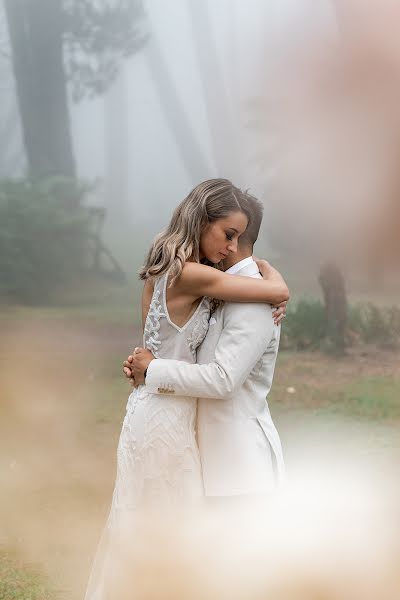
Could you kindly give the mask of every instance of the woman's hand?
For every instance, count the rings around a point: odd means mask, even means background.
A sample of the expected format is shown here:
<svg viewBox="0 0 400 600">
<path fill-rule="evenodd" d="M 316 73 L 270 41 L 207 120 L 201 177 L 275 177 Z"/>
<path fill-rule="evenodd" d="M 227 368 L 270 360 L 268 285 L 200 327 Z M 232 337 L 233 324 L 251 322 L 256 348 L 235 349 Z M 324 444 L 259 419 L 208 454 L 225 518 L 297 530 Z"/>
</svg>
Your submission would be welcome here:
<svg viewBox="0 0 400 600">
<path fill-rule="evenodd" d="M 279 272 L 275 269 L 272 266 L 267 260 L 258 258 L 253 256 L 253 259 L 256 263 L 260 272 L 263 277 L 263 279 L 271 279 L 277 276 L 278 275 L 280 276 Z"/>
<path fill-rule="evenodd" d="M 287 301 L 285 301 L 272 307 L 273 318 L 276 325 L 279 325 L 284 318 L 286 317 L 286 313 Z"/>
<path fill-rule="evenodd" d="M 267 260 L 258 258 L 253 256 L 253 260 L 254 259 L 264 279 L 269 280 L 276 278 L 281 278 L 280 274 Z M 273 306 L 272 310 L 275 324 L 279 325 L 280 323 L 286 315 L 286 309 L 288 301 L 284 301 Z"/>
</svg>

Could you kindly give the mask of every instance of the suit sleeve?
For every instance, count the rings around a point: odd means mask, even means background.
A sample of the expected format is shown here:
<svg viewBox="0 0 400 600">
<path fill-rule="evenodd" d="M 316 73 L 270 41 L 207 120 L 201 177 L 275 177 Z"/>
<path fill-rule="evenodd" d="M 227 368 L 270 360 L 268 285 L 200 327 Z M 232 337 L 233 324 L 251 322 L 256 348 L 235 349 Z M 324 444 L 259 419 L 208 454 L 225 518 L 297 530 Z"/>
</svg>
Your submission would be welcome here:
<svg viewBox="0 0 400 600">
<path fill-rule="evenodd" d="M 215 350 L 215 357 L 213 361 L 207 364 L 189 364 L 182 361 L 163 359 L 155 359 L 150 363 L 146 377 L 146 388 L 153 393 L 164 393 L 203 398 L 223 399 L 233 394 L 244 382 L 269 345 L 274 333 L 274 325 L 271 308 L 267 305 L 257 304 L 237 304 L 231 303 L 225 307 L 223 328 Z"/>
</svg>

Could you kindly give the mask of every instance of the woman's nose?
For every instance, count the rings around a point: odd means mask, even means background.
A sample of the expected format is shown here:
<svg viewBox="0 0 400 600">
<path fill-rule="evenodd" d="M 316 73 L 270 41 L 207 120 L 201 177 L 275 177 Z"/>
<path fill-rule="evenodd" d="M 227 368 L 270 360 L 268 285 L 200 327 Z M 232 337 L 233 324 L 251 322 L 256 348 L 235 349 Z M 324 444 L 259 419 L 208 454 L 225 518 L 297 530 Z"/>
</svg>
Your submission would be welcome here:
<svg viewBox="0 0 400 600">
<path fill-rule="evenodd" d="M 235 253 L 237 252 L 237 248 L 238 244 L 237 245 L 237 240 L 233 240 L 228 244 L 227 248 L 229 252 Z"/>
</svg>

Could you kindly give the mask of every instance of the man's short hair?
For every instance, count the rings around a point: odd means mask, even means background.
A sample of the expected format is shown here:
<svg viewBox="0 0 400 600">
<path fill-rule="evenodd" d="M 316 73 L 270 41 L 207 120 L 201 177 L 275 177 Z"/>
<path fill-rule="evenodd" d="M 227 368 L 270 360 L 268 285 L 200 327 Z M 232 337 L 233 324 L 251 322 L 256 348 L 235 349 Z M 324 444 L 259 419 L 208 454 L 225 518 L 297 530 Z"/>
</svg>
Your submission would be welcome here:
<svg viewBox="0 0 400 600">
<path fill-rule="evenodd" d="M 247 227 L 244 233 L 239 237 L 239 243 L 243 245 L 254 245 L 258 237 L 263 217 L 263 213 L 264 209 L 263 204 L 255 197 L 246 191 L 243 194 L 245 201 L 249 207 L 250 219 Z"/>
</svg>

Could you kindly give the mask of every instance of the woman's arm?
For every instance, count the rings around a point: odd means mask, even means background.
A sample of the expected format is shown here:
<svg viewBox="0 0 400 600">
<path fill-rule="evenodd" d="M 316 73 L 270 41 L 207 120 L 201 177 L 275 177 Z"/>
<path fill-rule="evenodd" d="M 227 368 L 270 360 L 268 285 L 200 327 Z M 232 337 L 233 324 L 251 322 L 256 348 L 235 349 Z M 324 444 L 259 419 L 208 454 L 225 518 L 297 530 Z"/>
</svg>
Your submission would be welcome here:
<svg viewBox="0 0 400 600">
<path fill-rule="evenodd" d="M 267 279 L 260 279 L 237 275 L 230 275 L 209 266 L 189 262 L 184 265 L 182 273 L 179 279 L 179 285 L 183 293 L 197 297 L 205 296 L 222 300 L 236 302 L 263 302 L 271 304 L 278 304 L 289 299 L 289 290 L 281 275 L 276 271 Z"/>
</svg>

